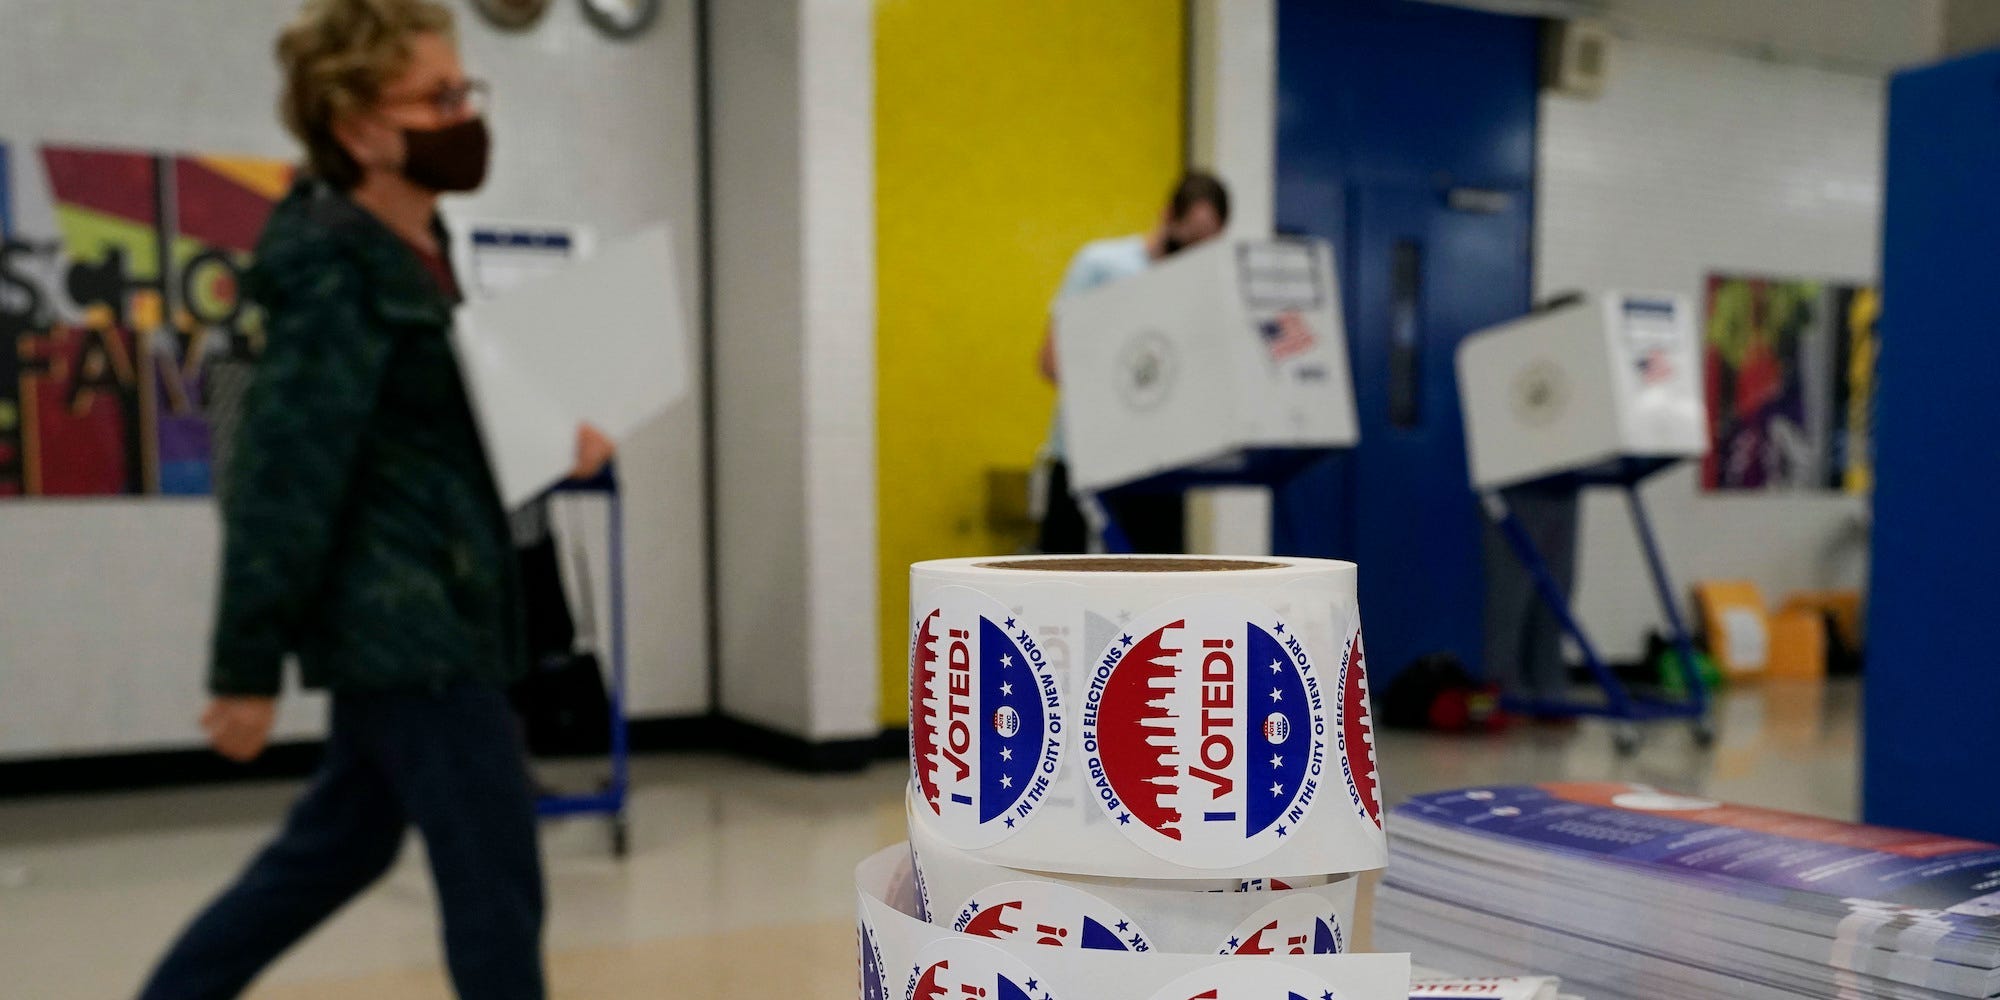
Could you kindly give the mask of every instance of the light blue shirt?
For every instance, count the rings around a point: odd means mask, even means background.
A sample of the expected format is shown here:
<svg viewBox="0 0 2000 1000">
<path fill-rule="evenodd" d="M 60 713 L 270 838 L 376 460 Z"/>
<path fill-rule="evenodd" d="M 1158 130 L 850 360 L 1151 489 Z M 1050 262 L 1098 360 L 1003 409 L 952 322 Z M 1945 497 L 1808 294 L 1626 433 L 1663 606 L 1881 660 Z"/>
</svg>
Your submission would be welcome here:
<svg viewBox="0 0 2000 1000">
<path fill-rule="evenodd" d="M 1151 260 L 1145 235 L 1100 239 L 1087 244 L 1076 253 L 1068 266 L 1056 301 L 1141 273 L 1150 266 Z M 1055 460 L 1062 460 L 1065 454 L 1059 398 L 1049 433 L 1048 451 Z"/>
</svg>

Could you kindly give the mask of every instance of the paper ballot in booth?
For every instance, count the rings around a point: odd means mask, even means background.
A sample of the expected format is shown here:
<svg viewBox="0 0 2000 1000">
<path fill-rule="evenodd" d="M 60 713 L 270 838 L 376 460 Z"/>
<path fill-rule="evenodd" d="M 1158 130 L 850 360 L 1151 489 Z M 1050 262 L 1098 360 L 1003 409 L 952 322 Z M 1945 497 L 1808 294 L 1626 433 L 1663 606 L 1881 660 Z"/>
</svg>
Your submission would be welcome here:
<svg viewBox="0 0 2000 1000">
<path fill-rule="evenodd" d="M 1708 446 L 1698 335 L 1691 303 L 1683 296 L 1599 291 L 1568 304 L 1472 334 L 1459 345 L 1456 359 L 1472 484 L 1483 492 L 1572 471 L 1597 469 L 1625 458 L 1667 459 L 1702 456 Z"/>
<path fill-rule="evenodd" d="M 1358 437 L 1332 248 L 1322 239 L 1224 239 L 1181 252 L 1130 278 L 1061 301 L 1055 312 L 1056 344 L 1062 379 L 1062 415 L 1071 483 L 1079 492 L 1097 492 L 1192 468 L 1220 479 L 1251 475 L 1257 460 L 1274 452 L 1352 446 Z"/>
</svg>

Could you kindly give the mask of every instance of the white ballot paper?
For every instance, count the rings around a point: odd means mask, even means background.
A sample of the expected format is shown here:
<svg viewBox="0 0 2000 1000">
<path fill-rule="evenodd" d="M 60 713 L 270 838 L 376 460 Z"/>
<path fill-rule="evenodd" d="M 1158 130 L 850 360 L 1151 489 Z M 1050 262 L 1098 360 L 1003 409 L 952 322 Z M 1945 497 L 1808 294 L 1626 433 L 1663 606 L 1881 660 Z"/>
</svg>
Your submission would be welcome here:
<svg viewBox="0 0 2000 1000">
<path fill-rule="evenodd" d="M 685 325 L 668 229 L 662 225 L 603 246 L 594 256 L 457 309 L 452 333 L 476 417 L 504 504 L 512 510 L 566 477 L 574 463 L 577 426 L 589 422 L 619 444 L 687 393 L 689 381 Z"/>
</svg>

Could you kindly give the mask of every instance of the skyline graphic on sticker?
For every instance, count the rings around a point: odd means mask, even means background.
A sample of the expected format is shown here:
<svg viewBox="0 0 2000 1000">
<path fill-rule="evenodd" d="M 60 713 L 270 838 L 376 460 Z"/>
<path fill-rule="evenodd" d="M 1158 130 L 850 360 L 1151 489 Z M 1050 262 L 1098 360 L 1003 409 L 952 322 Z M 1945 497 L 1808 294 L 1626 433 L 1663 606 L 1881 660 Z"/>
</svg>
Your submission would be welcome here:
<svg viewBox="0 0 2000 1000">
<path fill-rule="evenodd" d="M 1116 907 L 1076 887 L 1055 883 L 1024 880 L 997 884 L 980 891 L 960 907 L 951 925 L 954 931 L 972 936 L 1049 946 L 1105 951 L 1146 952 L 1154 950 L 1149 937 L 1131 918 Z"/>
<path fill-rule="evenodd" d="M 1329 749 L 1326 696 L 1304 642 L 1276 613 L 1240 597 L 1216 596 L 1175 600 L 1134 619 L 1102 653 L 1088 675 L 1080 719 L 1082 762 L 1097 804 L 1125 836 L 1156 857 L 1193 868 L 1219 868 L 1249 863 L 1274 851 L 1303 822 L 1318 796 Z"/>
<path fill-rule="evenodd" d="M 1327 901 L 1305 892 L 1276 899 L 1242 922 L 1218 948 L 1219 955 L 1292 956 L 1338 954 L 1345 951 L 1344 935 L 1338 916 Z"/>
<path fill-rule="evenodd" d="M 995 600 L 968 587 L 941 587 L 918 612 L 911 643 L 910 714 L 911 761 L 921 809 L 929 813 L 944 840 L 961 848 L 988 847 L 1003 840 L 1043 806 L 1061 770 L 1066 722 L 1060 688 L 1048 658 L 1023 622 Z"/>
<path fill-rule="evenodd" d="M 1154 994 L 1150 1000 L 1342 1000 L 1341 995 L 1318 977 L 1302 969 L 1277 963 L 1236 961 L 1220 963 L 1196 971 L 1173 981 Z"/>
<path fill-rule="evenodd" d="M 903 1000 L 1064 1000 L 1021 959 L 992 945 L 965 937 L 945 937 L 933 941 L 921 950 L 910 972 Z"/>
<path fill-rule="evenodd" d="M 1348 646 L 1340 668 L 1342 769 L 1350 795 L 1355 804 L 1380 828 L 1382 824 L 1378 772 L 1375 754 L 1369 691 L 1361 631 L 1357 631 Z"/>
</svg>

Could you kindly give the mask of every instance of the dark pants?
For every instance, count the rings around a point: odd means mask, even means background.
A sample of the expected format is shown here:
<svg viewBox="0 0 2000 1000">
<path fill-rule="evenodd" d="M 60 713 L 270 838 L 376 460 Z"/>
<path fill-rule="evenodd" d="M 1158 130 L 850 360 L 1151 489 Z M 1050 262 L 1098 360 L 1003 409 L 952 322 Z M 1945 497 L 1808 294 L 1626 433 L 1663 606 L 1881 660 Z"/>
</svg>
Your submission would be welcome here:
<svg viewBox="0 0 2000 1000">
<path fill-rule="evenodd" d="M 1155 493 L 1113 493 L 1102 498 L 1107 514 L 1131 545 L 1133 552 L 1148 554 L 1180 554 L 1185 552 L 1185 495 L 1178 492 Z M 1086 552 L 1090 531 L 1079 505 L 1071 494 L 1066 463 L 1056 462 L 1051 467 L 1044 515 L 1038 538 L 1038 549 L 1045 554 L 1066 554 Z"/>
<path fill-rule="evenodd" d="M 140 1000 L 187 1000 L 236 997 L 271 962 L 387 871 L 398 854 L 407 826 L 414 824 L 424 840 L 442 917 L 444 949 L 456 991 L 465 1000 L 544 997 L 541 940 L 544 900 L 533 805 L 514 716 L 502 692 L 482 685 L 460 683 L 440 693 L 336 694 L 323 766 L 274 839 L 239 878 L 194 921 L 160 963 Z"/>
</svg>

